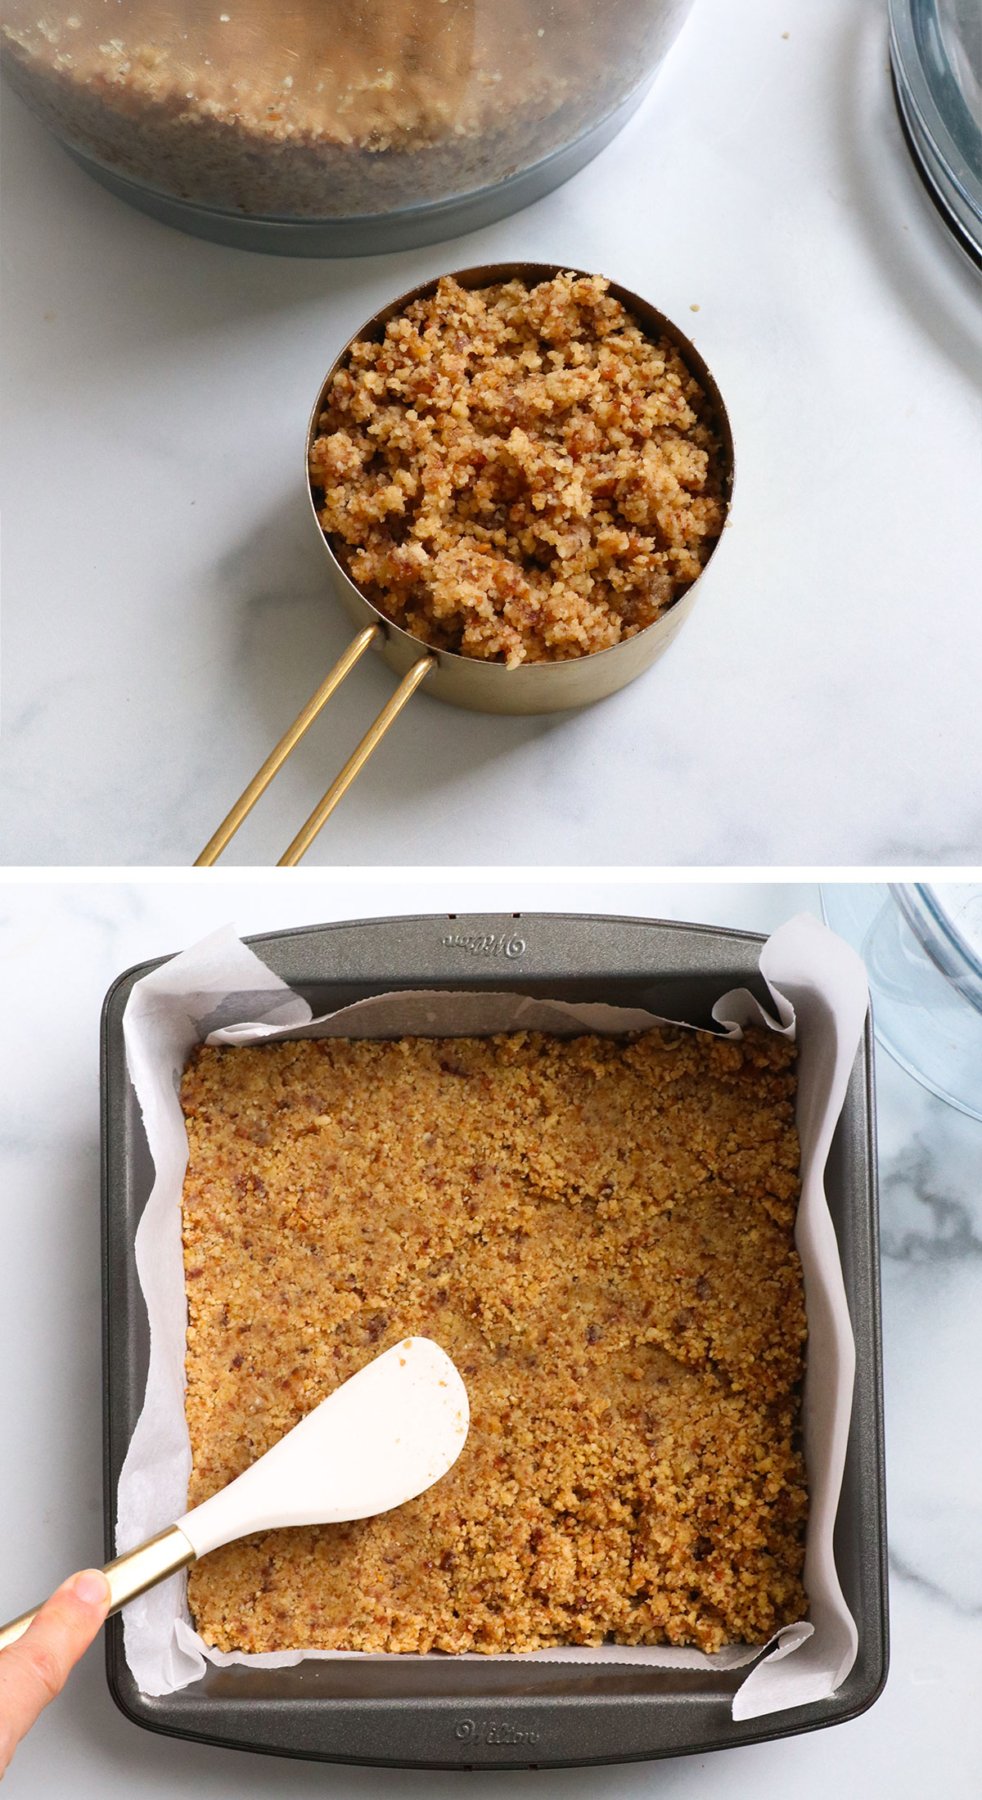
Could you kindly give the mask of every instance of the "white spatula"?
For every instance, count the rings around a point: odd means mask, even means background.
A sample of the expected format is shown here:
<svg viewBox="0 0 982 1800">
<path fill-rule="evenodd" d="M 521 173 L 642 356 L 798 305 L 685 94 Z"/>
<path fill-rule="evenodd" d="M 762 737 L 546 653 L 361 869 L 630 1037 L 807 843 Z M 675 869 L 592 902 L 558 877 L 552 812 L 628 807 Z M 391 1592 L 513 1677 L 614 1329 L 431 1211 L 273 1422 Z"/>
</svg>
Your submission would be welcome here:
<svg viewBox="0 0 982 1800">
<path fill-rule="evenodd" d="M 424 1492 L 450 1469 L 465 1443 L 470 1410 L 464 1383 L 449 1357 L 432 1340 L 411 1336 L 377 1358 L 329 1396 L 238 1478 L 160 1533 L 105 1566 L 112 1594 L 111 1612 L 218 1546 L 261 1529 L 366 1518 L 392 1509 Z M 32 1610 L 0 1629 L 0 1650 L 21 1637 L 36 1614 Z"/>
</svg>

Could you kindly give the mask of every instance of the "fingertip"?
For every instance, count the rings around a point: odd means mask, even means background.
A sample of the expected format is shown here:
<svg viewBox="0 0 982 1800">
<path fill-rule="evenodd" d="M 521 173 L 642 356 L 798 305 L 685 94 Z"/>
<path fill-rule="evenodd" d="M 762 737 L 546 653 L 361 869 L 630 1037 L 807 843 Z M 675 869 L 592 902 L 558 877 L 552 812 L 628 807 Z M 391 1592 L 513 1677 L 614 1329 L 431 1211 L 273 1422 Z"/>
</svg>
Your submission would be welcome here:
<svg viewBox="0 0 982 1800">
<path fill-rule="evenodd" d="M 70 1589 L 74 1596 L 85 1606 L 104 1610 L 108 1607 L 111 1597 L 110 1583 L 104 1573 L 97 1569 L 89 1569 L 80 1572 L 71 1579 Z"/>
</svg>

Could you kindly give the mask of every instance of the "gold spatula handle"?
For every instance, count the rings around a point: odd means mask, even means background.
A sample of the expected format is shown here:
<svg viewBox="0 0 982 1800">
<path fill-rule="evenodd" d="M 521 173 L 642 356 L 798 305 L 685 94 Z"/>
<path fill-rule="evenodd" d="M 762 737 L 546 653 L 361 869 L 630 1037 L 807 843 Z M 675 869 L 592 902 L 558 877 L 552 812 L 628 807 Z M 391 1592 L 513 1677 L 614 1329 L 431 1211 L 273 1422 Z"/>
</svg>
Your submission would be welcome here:
<svg viewBox="0 0 982 1800">
<path fill-rule="evenodd" d="M 195 1560 L 196 1553 L 188 1539 L 175 1524 L 106 1565 L 103 1571 L 109 1581 L 112 1599 L 109 1613 L 115 1613 L 124 1605 L 162 1580 L 184 1568 Z M 9 1646 L 23 1635 L 35 1618 L 38 1609 L 33 1609 L 0 1628 L 0 1651 Z"/>
</svg>

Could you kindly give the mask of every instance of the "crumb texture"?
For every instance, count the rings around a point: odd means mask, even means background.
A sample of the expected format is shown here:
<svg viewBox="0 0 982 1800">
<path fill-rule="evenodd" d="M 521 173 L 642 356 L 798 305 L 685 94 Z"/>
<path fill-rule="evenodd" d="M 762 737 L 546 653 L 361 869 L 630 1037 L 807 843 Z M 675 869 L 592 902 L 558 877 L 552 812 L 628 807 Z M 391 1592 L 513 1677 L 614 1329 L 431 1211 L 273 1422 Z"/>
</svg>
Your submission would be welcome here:
<svg viewBox="0 0 982 1800">
<path fill-rule="evenodd" d="M 262 1533 L 209 1554 L 189 1575 L 190 1607 L 205 1641 L 224 1650 L 514 1651 L 566 1644 L 755 1644 L 806 1612 L 801 1577 L 807 1499 L 798 1432 L 805 1321 L 801 1272 L 791 1236 L 799 1186 L 792 1048 L 773 1034 L 752 1030 L 742 1043 L 660 1028 L 631 1041 L 510 1034 L 489 1039 L 300 1042 L 198 1051 L 182 1081 L 191 1152 L 182 1205 L 188 1310 L 187 1409 L 193 1456 L 192 1505 L 213 1494 L 369 1359 L 411 1333 L 431 1336 L 455 1359 L 470 1392 L 472 1429 L 457 1465 L 427 1493 L 387 1516 L 343 1525 Z"/>
<path fill-rule="evenodd" d="M 75 0 L 71 8 L 39 6 L 39 0 L 6 0 L 1 32 L 10 78 L 46 123 L 97 160 L 156 191 L 251 217 L 326 220 L 380 214 L 493 188 L 589 131 L 632 94 L 658 63 L 678 29 L 681 0 L 567 0 L 558 11 L 554 0 L 362 0 L 284 8 L 263 0 L 225 0 L 225 5 L 181 7 L 150 0 Z"/>
<path fill-rule="evenodd" d="M 322 528 L 355 584 L 396 623 L 434 647 L 508 664 L 569 659 L 611 647 L 656 621 L 700 573 L 719 535 L 725 516 L 723 455 L 706 395 L 671 341 L 653 341 L 612 294 L 604 277 L 563 274 L 530 288 L 519 280 L 468 290 L 450 276 L 387 323 L 383 341 L 359 340 L 335 375 L 311 451 L 309 473 Z"/>
</svg>

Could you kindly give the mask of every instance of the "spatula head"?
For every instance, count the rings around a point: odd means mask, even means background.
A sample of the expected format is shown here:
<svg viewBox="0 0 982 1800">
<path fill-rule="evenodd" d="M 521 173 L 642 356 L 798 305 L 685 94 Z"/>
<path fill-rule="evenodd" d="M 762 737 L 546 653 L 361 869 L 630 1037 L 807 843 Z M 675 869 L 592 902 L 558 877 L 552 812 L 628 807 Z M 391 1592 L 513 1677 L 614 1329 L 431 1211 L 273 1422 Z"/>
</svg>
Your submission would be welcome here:
<svg viewBox="0 0 982 1800">
<path fill-rule="evenodd" d="M 243 1474 L 177 1522 L 199 1556 L 224 1543 L 261 1529 L 363 1518 L 389 1510 L 422 1493 L 447 1472 L 463 1449 L 469 1422 L 468 1398 L 462 1379 L 446 1353 L 429 1339 L 411 1336 L 381 1355 L 333 1392 Z"/>
</svg>

